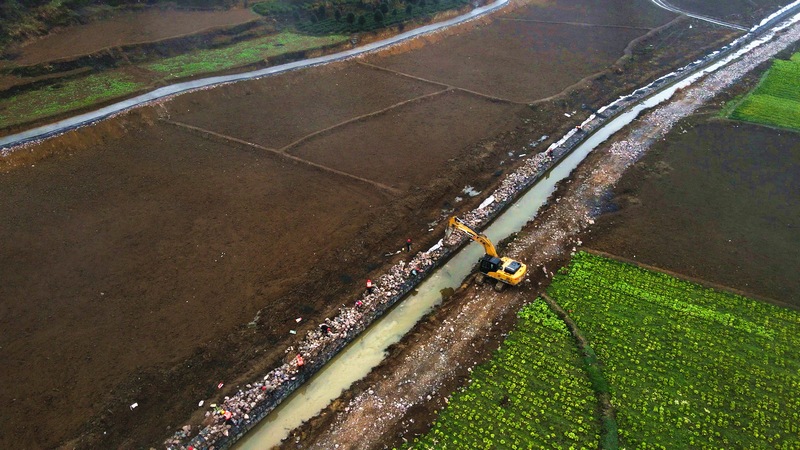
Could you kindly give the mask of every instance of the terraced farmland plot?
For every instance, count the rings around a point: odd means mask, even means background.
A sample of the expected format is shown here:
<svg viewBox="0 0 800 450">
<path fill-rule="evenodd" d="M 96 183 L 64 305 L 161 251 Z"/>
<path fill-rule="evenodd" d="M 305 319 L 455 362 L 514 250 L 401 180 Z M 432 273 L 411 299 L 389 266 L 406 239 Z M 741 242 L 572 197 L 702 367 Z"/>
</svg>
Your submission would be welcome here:
<svg viewBox="0 0 800 450">
<path fill-rule="evenodd" d="M 521 310 L 518 328 L 509 335 L 492 360 L 476 369 L 468 386 L 454 395 L 448 406 L 440 415 L 427 435 L 414 440 L 410 448 L 494 449 L 565 448 L 597 448 L 600 437 L 599 422 L 595 417 L 596 401 L 573 339 L 563 322 L 552 313 L 543 301 L 538 300 Z"/>
<path fill-rule="evenodd" d="M 738 296 L 713 290 L 663 274 L 585 253 L 578 253 L 566 271 L 555 278 L 549 290 L 550 295 L 567 310 L 589 340 L 605 367 L 619 426 L 620 447 L 693 448 L 799 448 L 800 442 L 800 374 L 800 313 Z"/>
<path fill-rule="evenodd" d="M 740 103 L 730 115 L 731 118 L 758 123 L 796 129 L 800 129 L 800 58 L 796 53 L 789 61 L 779 60 L 775 62 L 757 88 Z"/>
</svg>

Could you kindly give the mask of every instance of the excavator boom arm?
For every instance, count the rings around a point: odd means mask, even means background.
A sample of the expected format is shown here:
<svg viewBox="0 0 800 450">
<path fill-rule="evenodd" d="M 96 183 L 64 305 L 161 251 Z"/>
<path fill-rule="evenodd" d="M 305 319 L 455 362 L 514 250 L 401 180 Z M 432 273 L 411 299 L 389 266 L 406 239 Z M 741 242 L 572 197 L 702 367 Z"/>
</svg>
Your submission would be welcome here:
<svg viewBox="0 0 800 450">
<path fill-rule="evenodd" d="M 463 232 L 479 243 L 484 247 L 485 253 L 493 257 L 499 257 L 493 244 L 485 235 L 478 233 L 465 224 L 455 216 L 452 216 L 448 223 L 448 233 L 455 229 L 459 230 Z"/>
</svg>

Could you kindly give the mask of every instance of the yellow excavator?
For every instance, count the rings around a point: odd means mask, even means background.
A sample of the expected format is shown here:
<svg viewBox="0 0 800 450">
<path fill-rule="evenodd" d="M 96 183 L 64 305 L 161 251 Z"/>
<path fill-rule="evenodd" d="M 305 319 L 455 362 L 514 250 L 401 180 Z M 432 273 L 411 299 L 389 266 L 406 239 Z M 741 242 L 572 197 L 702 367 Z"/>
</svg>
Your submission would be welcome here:
<svg viewBox="0 0 800 450">
<path fill-rule="evenodd" d="M 492 279 L 496 282 L 494 287 L 497 292 L 502 291 L 507 284 L 514 286 L 518 285 L 524 278 L 527 272 L 527 266 L 523 263 L 517 261 L 507 257 L 500 257 L 497 252 L 493 244 L 484 234 L 480 234 L 473 230 L 457 217 L 454 216 L 450 218 L 446 231 L 445 240 L 449 237 L 455 229 L 467 234 L 473 240 L 478 242 L 484 247 L 485 255 L 479 259 L 479 269 L 482 274 L 481 281 L 485 283 Z"/>
</svg>

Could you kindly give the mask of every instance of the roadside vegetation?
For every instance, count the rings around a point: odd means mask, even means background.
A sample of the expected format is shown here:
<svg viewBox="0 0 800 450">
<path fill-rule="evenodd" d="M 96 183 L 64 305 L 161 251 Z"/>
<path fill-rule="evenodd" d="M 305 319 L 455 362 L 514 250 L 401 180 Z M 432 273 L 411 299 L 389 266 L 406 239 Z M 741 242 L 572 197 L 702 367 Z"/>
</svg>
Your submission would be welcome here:
<svg viewBox="0 0 800 450">
<path fill-rule="evenodd" d="M 583 362 L 572 337 L 565 324 L 540 299 L 525 307 L 520 313 L 517 327 L 507 338 L 491 360 L 475 369 L 469 385 L 454 394 L 427 434 L 410 442 L 407 448 L 494 448 L 517 449 L 542 448 L 598 448 L 600 439 L 600 423 L 596 413 L 597 404 L 592 385 L 583 368 Z"/>
<path fill-rule="evenodd" d="M 116 98 L 121 97 L 145 88 L 146 84 L 135 80 L 130 76 L 116 72 L 105 72 L 46 86 L 38 90 L 24 92 L 12 97 L 0 100 L 0 128 L 30 121 L 82 108 Z"/>
<path fill-rule="evenodd" d="M 220 71 L 258 62 L 278 55 L 336 44 L 344 42 L 345 38 L 341 36 L 310 36 L 288 31 L 284 31 L 277 34 L 242 42 L 223 48 L 200 50 L 194 52 L 165 59 L 141 66 L 148 70 L 159 74 L 167 79 L 188 77 L 200 74 Z"/>
<path fill-rule="evenodd" d="M 717 291 L 663 274 L 645 270 L 635 266 L 581 252 L 575 255 L 570 266 L 555 278 L 548 292 L 570 315 L 586 336 L 602 362 L 617 413 L 620 447 L 687 448 L 709 447 L 728 448 L 798 448 L 800 441 L 800 340 L 797 330 L 800 325 L 800 313 L 728 293 Z"/>
<path fill-rule="evenodd" d="M 733 119 L 786 128 L 800 130 L 800 53 L 796 53 L 790 60 L 776 60 L 754 91 L 749 94 L 735 106 L 727 116 Z"/>
</svg>

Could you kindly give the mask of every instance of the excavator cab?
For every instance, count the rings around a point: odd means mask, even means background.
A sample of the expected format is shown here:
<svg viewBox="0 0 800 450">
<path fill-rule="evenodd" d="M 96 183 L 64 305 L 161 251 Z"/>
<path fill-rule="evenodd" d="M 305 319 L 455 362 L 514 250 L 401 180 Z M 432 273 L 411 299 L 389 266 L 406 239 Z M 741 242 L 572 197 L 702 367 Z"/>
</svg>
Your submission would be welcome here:
<svg viewBox="0 0 800 450">
<path fill-rule="evenodd" d="M 500 268 L 502 264 L 502 260 L 497 257 L 493 257 L 489 255 L 485 255 L 479 259 L 479 269 L 481 273 L 487 274 L 491 272 L 497 272 Z"/>
</svg>

